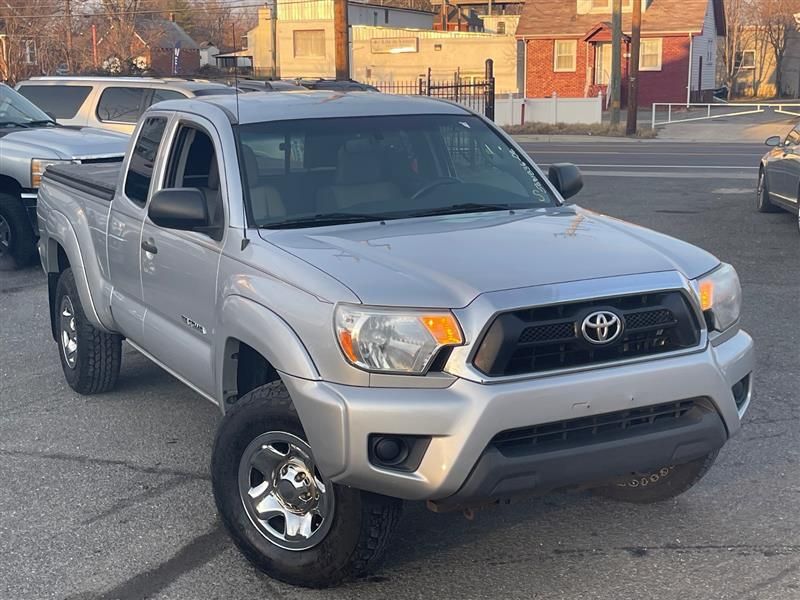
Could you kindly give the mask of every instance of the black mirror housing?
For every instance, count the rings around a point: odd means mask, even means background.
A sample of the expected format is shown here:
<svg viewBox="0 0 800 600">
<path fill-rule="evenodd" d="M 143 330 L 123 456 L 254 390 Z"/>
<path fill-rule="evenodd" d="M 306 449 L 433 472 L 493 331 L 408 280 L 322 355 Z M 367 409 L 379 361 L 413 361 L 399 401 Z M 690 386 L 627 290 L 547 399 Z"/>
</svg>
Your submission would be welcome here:
<svg viewBox="0 0 800 600">
<path fill-rule="evenodd" d="M 776 135 L 777 136 L 772 136 L 768 138 L 765 142 L 765 145 L 771 147 L 777 147 L 782 145 L 782 139 L 781 137 Z"/>
<path fill-rule="evenodd" d="M 150 202 L 148 210 L 148 216 L 155 225 L 163 228 L 188 231 L 201 231 L 207 234 L 210 226 L 210 218 L 206 201 L 203 192 L 196 188 L 172 188 L 161 190 L 155 193 Z"/>
<path fill-rule="evenodd" d="M 583 189 L 583 177 L 578 167 L 570 163 L 558 163 L 550 166 L 548 174 L 548 178 L 564 199 L 567 199 L 576 195 Z"/>
</svg>

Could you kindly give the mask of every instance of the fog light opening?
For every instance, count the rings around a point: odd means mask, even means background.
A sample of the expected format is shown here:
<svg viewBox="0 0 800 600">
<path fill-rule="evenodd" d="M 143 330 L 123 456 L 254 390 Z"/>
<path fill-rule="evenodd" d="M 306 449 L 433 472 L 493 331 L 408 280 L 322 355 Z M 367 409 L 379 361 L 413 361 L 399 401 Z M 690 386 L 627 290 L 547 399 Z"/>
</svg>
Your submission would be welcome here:
<svg viewBox="0 0 800 600">
<path fill-rule="evenodd" d="M 373 448 L 374 456 L 380 464 L 387 466 L 394 466 L 400 464 L 408 457 L 409 450 L 405 441 L 402 438 L 386 436 L 388 437 L 377 437 L 374 442 Z"/>
<path fill-rule="evenodd" d="M 748 375 L 736 383 L 732 388 L 732 392 L 737 408 L 741 409 L 747 400 L 750 389 L 750 375 Z"/>
</svg>

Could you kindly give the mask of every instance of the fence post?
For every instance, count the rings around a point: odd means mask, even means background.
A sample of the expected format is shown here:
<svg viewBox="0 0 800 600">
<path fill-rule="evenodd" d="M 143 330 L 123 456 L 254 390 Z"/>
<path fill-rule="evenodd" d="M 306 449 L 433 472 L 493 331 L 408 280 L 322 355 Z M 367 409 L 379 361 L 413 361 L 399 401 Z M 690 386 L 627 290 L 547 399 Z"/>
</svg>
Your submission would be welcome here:
<svg viewBox="0 0 800 600">
<path fill-rule="evenodd" d="M 424 80 L 422 76 L 420 74 L 418 82 L 418 95 L 424 95 L 423 88 L 424 84 Z"/>
<path fill-rule="evenodd" d="M 652 122 L 651 126 L 652 130 L 656 130 L 656 110 L 657 104 L 653 102 L 652 109 Z"/>
<path fill-rule="evenodd" d="M 490 58 L 485 61 L 486 69 L 486 85 L 484 113 L 486 117 L 493 121 L 495 120 L 495 81 L 493 69 L 493 60 Z"/>
<path fill-rule="evenodd" d="M 604 97 L 602 91 L 600 91 L 598 95 L 600 111 L 600 123 L 602 124 L 603 102 Z"/>
<path fill-rule="evenodd" d="M 558 97 L 557 92 L 554 91 L 552 95 L 552 103 L 553 125 L 556 125 L 558 122 Z"/>
<path fill-rule="evenodd" d="M 428 67 L 427 72 L 427 81 L 426 92 L 429 97 L 431 94 L 431 67 Z"/>
</svg>

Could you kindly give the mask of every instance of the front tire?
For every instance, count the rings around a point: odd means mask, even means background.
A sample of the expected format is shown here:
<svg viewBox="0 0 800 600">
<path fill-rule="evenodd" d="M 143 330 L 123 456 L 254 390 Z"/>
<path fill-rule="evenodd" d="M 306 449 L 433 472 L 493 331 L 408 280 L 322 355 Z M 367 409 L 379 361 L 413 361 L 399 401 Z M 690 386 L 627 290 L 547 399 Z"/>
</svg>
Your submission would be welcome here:
<svg viewBox="0 0 800 600">
<path fill-rule="evenodd" d="M 258 388 L 243 396 L 226 415 L 216 437 L 211 468 L 214 496 L 221 518 L 233 540 L 247 559 L 267 575 L 290 584 L 306 587 L 323 588 L 366 573 L 379 563 L 399 519 L 402 503 L 398 500 L 334 484 L 322 475 L 316 467 L 308 441 L 285 386 L 279 380 Z"/>
<path fill-rule="evenodd" d="M 677 497 L 687 491 L 701 480 L 710 469 L 716 458 L 718 450 L 689 463 L 666 467 L 647 473 L 637 473 L 608 485 L 597 488 L 593 492 L 610 499 L 629 503 L 646 504 L 664 501 Z"/>
<path fill-rule="evenodd" d="M 85 316 L 78 293 L 72 270 L 68 268 L 62 272 L 57 283 L 54 308 L 57 338 L 62 369 L 66 379 L 71 388 L 81 394 L 88 395 L 110 391 L 114 386 L 118 378 L 121 364 L 121 336 L 103 332 L 94 327 Z"/>
<path fill-rule="evenodd" d="M 758 212 L 769 213 L 779 212 L 781 209 L 773 204 L 770 200 L 766 175 L 766 170 L 762 168 L 759 174 L 759 178 L 756 199 L 756 207 Z"/>
<path fill-rule="evenodd" d="M 36 238 L 25 209 L 19 197 L 10 194 L 0 193 L 0 265 L 8 265 L 12 268 L 22 268 L 32 263 L 36 253 L 35 242 Z"/>
</svg>

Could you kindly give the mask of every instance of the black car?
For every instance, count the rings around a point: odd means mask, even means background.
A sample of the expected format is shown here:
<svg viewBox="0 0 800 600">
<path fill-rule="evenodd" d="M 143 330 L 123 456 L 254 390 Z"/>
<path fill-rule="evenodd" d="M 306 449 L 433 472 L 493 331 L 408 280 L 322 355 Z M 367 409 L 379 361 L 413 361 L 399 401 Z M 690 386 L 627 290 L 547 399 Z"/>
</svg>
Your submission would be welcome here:
<svg viewBox="0 0 800 600">
<path fill-rule="evenodd" d="M 299 84 L 308 89 L 315 90 L 328 90 L 342 92 L 362 91 L 375 92 L 381 91 L 373 86 L 352 80 L 311 79 L 297 80 Z"/>
<path fill-rule="evenodd" d="M 798 200 L 800 196 L 800 123 L 783 139 L 779 136 L 774 136 L 767 139 L 765 143 L 772 148 L 761 160 L 757 193 L 757 210 L 761 212 L 775 212 L 781 210 L 785 210 L 798 215 L 798 224 L 800 228 L 800 214 L 798 210 Z"/>
</svg>

